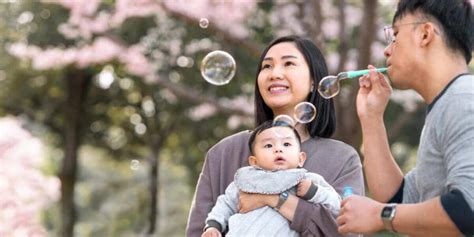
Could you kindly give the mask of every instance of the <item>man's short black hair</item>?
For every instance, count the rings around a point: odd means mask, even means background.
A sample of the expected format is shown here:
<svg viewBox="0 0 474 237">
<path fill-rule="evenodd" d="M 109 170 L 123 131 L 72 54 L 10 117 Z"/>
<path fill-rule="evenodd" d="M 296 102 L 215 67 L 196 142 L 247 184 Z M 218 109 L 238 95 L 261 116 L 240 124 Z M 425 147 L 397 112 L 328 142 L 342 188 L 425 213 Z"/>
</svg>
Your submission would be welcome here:
<svg viewBox="0 0 474 237">
<path fill-rule="evenodd" d="M 467 65 L 471 61 L 474 39 L 474 31 L 473 8 L 472 3 L 468 0 L 400 0 L 395 14 L 393 19 L 393 23 L 407 14 L 413 14 L 420 13 L 427 21 L 431 21 L 441 27 L 444 34 L 444 39 L 448 47 L 455 51 L 462 53 L 464 55 Z"/>
<path fill-rule="evenodd" d="M 274 124 L 272 120 L 267 120 L 256 127 L 249 138 L 248 143 L 249 149 L 252 155 L 254 154 L 254 148 L 256 136 L 262 132 L 270 128 L 275 127 L 281 126 L 282 127 L 287 127 L 292 129 L 294 133 L 299 146 L 301 151 L 301 139 L 296 129 L 290 125 L 286 123 L 275 123 Z"/>
</svg>

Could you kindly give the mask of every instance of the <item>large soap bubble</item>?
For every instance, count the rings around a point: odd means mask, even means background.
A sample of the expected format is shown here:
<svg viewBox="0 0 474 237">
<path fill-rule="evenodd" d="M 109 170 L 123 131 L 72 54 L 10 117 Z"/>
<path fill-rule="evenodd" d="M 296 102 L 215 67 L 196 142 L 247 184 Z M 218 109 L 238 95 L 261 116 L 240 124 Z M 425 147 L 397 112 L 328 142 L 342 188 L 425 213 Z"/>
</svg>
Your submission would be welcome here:
<svg viewBox="0 0 474 237">
<path fill-rule="evenodd" d="M 205 80 L 210 83 L 214 85 L 224 85 L 230 82 L 235 74 L 236 70 L 236 65 L 235 61 L 232 56 L 228 53 L 220 50 L 216 50 L 206 55 L 202 61 L 201 68 L 201 73 Z"/>
<path fill-rule="evenodd" d="M 316 116 L 316 109 L 314 105 L 312 103 L 308 102 L 302 102 L 298 104 L 297 104 L 294 109 L 294 117 L 297 122 L 304 124 L 311 122 Z"/>
</svg>

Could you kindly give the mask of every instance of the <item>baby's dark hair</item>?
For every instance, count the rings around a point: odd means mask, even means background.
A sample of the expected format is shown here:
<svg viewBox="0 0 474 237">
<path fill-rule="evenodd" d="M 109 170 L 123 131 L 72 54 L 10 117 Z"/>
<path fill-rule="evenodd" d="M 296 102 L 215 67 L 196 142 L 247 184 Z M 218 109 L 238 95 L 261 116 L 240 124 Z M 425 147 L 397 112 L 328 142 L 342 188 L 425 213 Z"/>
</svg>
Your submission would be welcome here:
<svg viewBox="0 0 474 237">
<path fill-rule="evenodd" d="M 256 127 L 249 138 L 248 143 L 249 149 L 252 155 L 254 155 L 254 148 L 256 136 L 262 132 L 270 128 L 279 126 L 282 127 L 287 127 L 292 129 L 294 133 L 299 146 L 301 151 L 301 139 L 296 129 L 290 125 L 286 123 L 283 122 L 279 123 L 275 123 L 271 120 L 267 120 Z"/>
</svg>

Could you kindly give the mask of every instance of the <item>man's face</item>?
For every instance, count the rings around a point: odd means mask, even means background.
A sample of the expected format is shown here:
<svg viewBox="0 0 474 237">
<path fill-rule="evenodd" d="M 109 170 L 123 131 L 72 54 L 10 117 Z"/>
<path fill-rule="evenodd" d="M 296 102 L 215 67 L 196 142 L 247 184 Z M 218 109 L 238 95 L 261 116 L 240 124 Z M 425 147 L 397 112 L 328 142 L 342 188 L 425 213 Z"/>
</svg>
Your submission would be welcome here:
<svg viewBox="0 0 474 237">
<path fill-rule="evenodd" d="M 300 147 L 296 137 L 291 128 L 285 127 L 273 127 L 263 131 L 256 136 L 254 146 L 254 156 L 249 156 L 249 162 L 251 165 L 259 167 L 266 170 L 281 170 L 295 168 L 303 166 L 306 157 L 305 153 L 300 151 Z M 280 134 L 286 134 L 283 136 Z M 281 131 L 286 130 L 288 131 Z"/>
<path fill-rule="evenodd" d="M 420 33 L 418 29 L 424 24 L 419 18 L 412 14 L 408 14 L 395 21 L 392 27 L 393 33 L 393 40 L 386 48 L 384 52 L 386 59 L 386 64 L 388 68 L 388 74 L 394 87 L 400 89 L 406 89 L 413 88 L 413 83 L 417 76 L 417 66 L 422 59 L 419 53 L 420 51 L 418 38 Z"/>
</svg>

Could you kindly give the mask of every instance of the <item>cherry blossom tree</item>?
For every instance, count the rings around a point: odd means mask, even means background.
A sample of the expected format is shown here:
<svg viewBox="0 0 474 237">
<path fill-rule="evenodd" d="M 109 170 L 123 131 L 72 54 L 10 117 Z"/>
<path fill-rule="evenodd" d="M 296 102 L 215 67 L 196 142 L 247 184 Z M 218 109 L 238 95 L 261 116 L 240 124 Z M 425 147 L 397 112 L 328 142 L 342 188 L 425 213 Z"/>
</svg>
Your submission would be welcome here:
<svg viewBox="0 0 474 237">
<path fill-rule="evenodd" d="M 189 88 L 171 84 L 167 79 L 160 78 L 157 73 L 156 63 L 152 63 L 146 55 L 149 53 L 142 41 L 129 45 L 114 32 L 128 19 L 164 14 L 167 9 L 173 9 L 176 13 L 189 14 L 187 2 L 181 1 L 176 2 L 147 0 L 117 0 L 114 4 L 104 3 L 100 0 L 82 1 L 73 1 L 67 0 L 49 1 L 45 0 L 44 4 L 57 4 L 69 10 L 69 16 L 66 22 L 59 24 L 57 30 L 65 38 L 75 43 L 66 47 L 62 45 L 50 45 L 44 48 L 31 44 L 26 40 L 8 44 L 7 49 L 11 55 L 30 63 L 32 68 L 39 71 L 56 70 L 66 70 L 66 98 L 64 110 L 64 120 L 68 122 L 64 126 L 64 158 L 60 174 L 61 183 L 62 235 L 67 236 L 73 235 L 74 224 L 77 216 L 73 201 L 77 172 L 77 152 L 85 132 L 84 128 L 86 116 L 84 105 L 94 76 L 89 68 L 117 62 L 124 66 L 126 73 L 131 76 L 142 79 L 148 83 L 154 83 L 168 89 L 176 94 L 184 96 L 188 99 L 211 103 L 225 111 L 236 112 L 248 115 L 249 111 L 241 108 L 229 109 L 227 101 L 220 103 L 216 98 L 202 95 Z M 201 0 L 197 5 L 206 7 L 199 8 L 202 13 L 190 17 L 206 17 L 216 22 L 225 13 L 227 19 L 215 27 L 228 27 L 228 24 L 239 26 L 239 22 L 245 19 L 245 10 L 250 10 L 254 1 L 228 4 L 224 1 L 218 4 L 214 1 Z M 244 27 L 233 27 L 228 34 L 235 38 L 247 36 Z M 156 176 L 156 164 L 152 169 L 152 175 Z M 104 4 L 109 4 L 108 8 L 100 8 Z M 152 187 L 153 191 L 156 197 L 156 187 Z M 155 151 L 161 146 L 153 146 Z M 150 232 L 154 231 L 153 222 Z M 153 204 L 151 209 L 158 209 Z M 229 15 L 225 12 L 236 12 Z M 161 145 L 163 139 L 158 139 Z"/>
<path fill-rule="evenodd" d="M 39 215 L 41 211 L 59 199 L 59 181 L 56 177 L 46 176 L 41 172 L 40 168 L 41 164 L 44 159 L 44 147 L 41 141 L 33 136 L 21 127 L 21 123 L 13 117 L 8 117 L 4 118 L 0 118 L 0 128 L 1 132 L 0 137 L 0 172 L 0 201 L 0 236 L 47 236 L 47 232 L 42 226 L 39 220 Z"/>
</svg>

